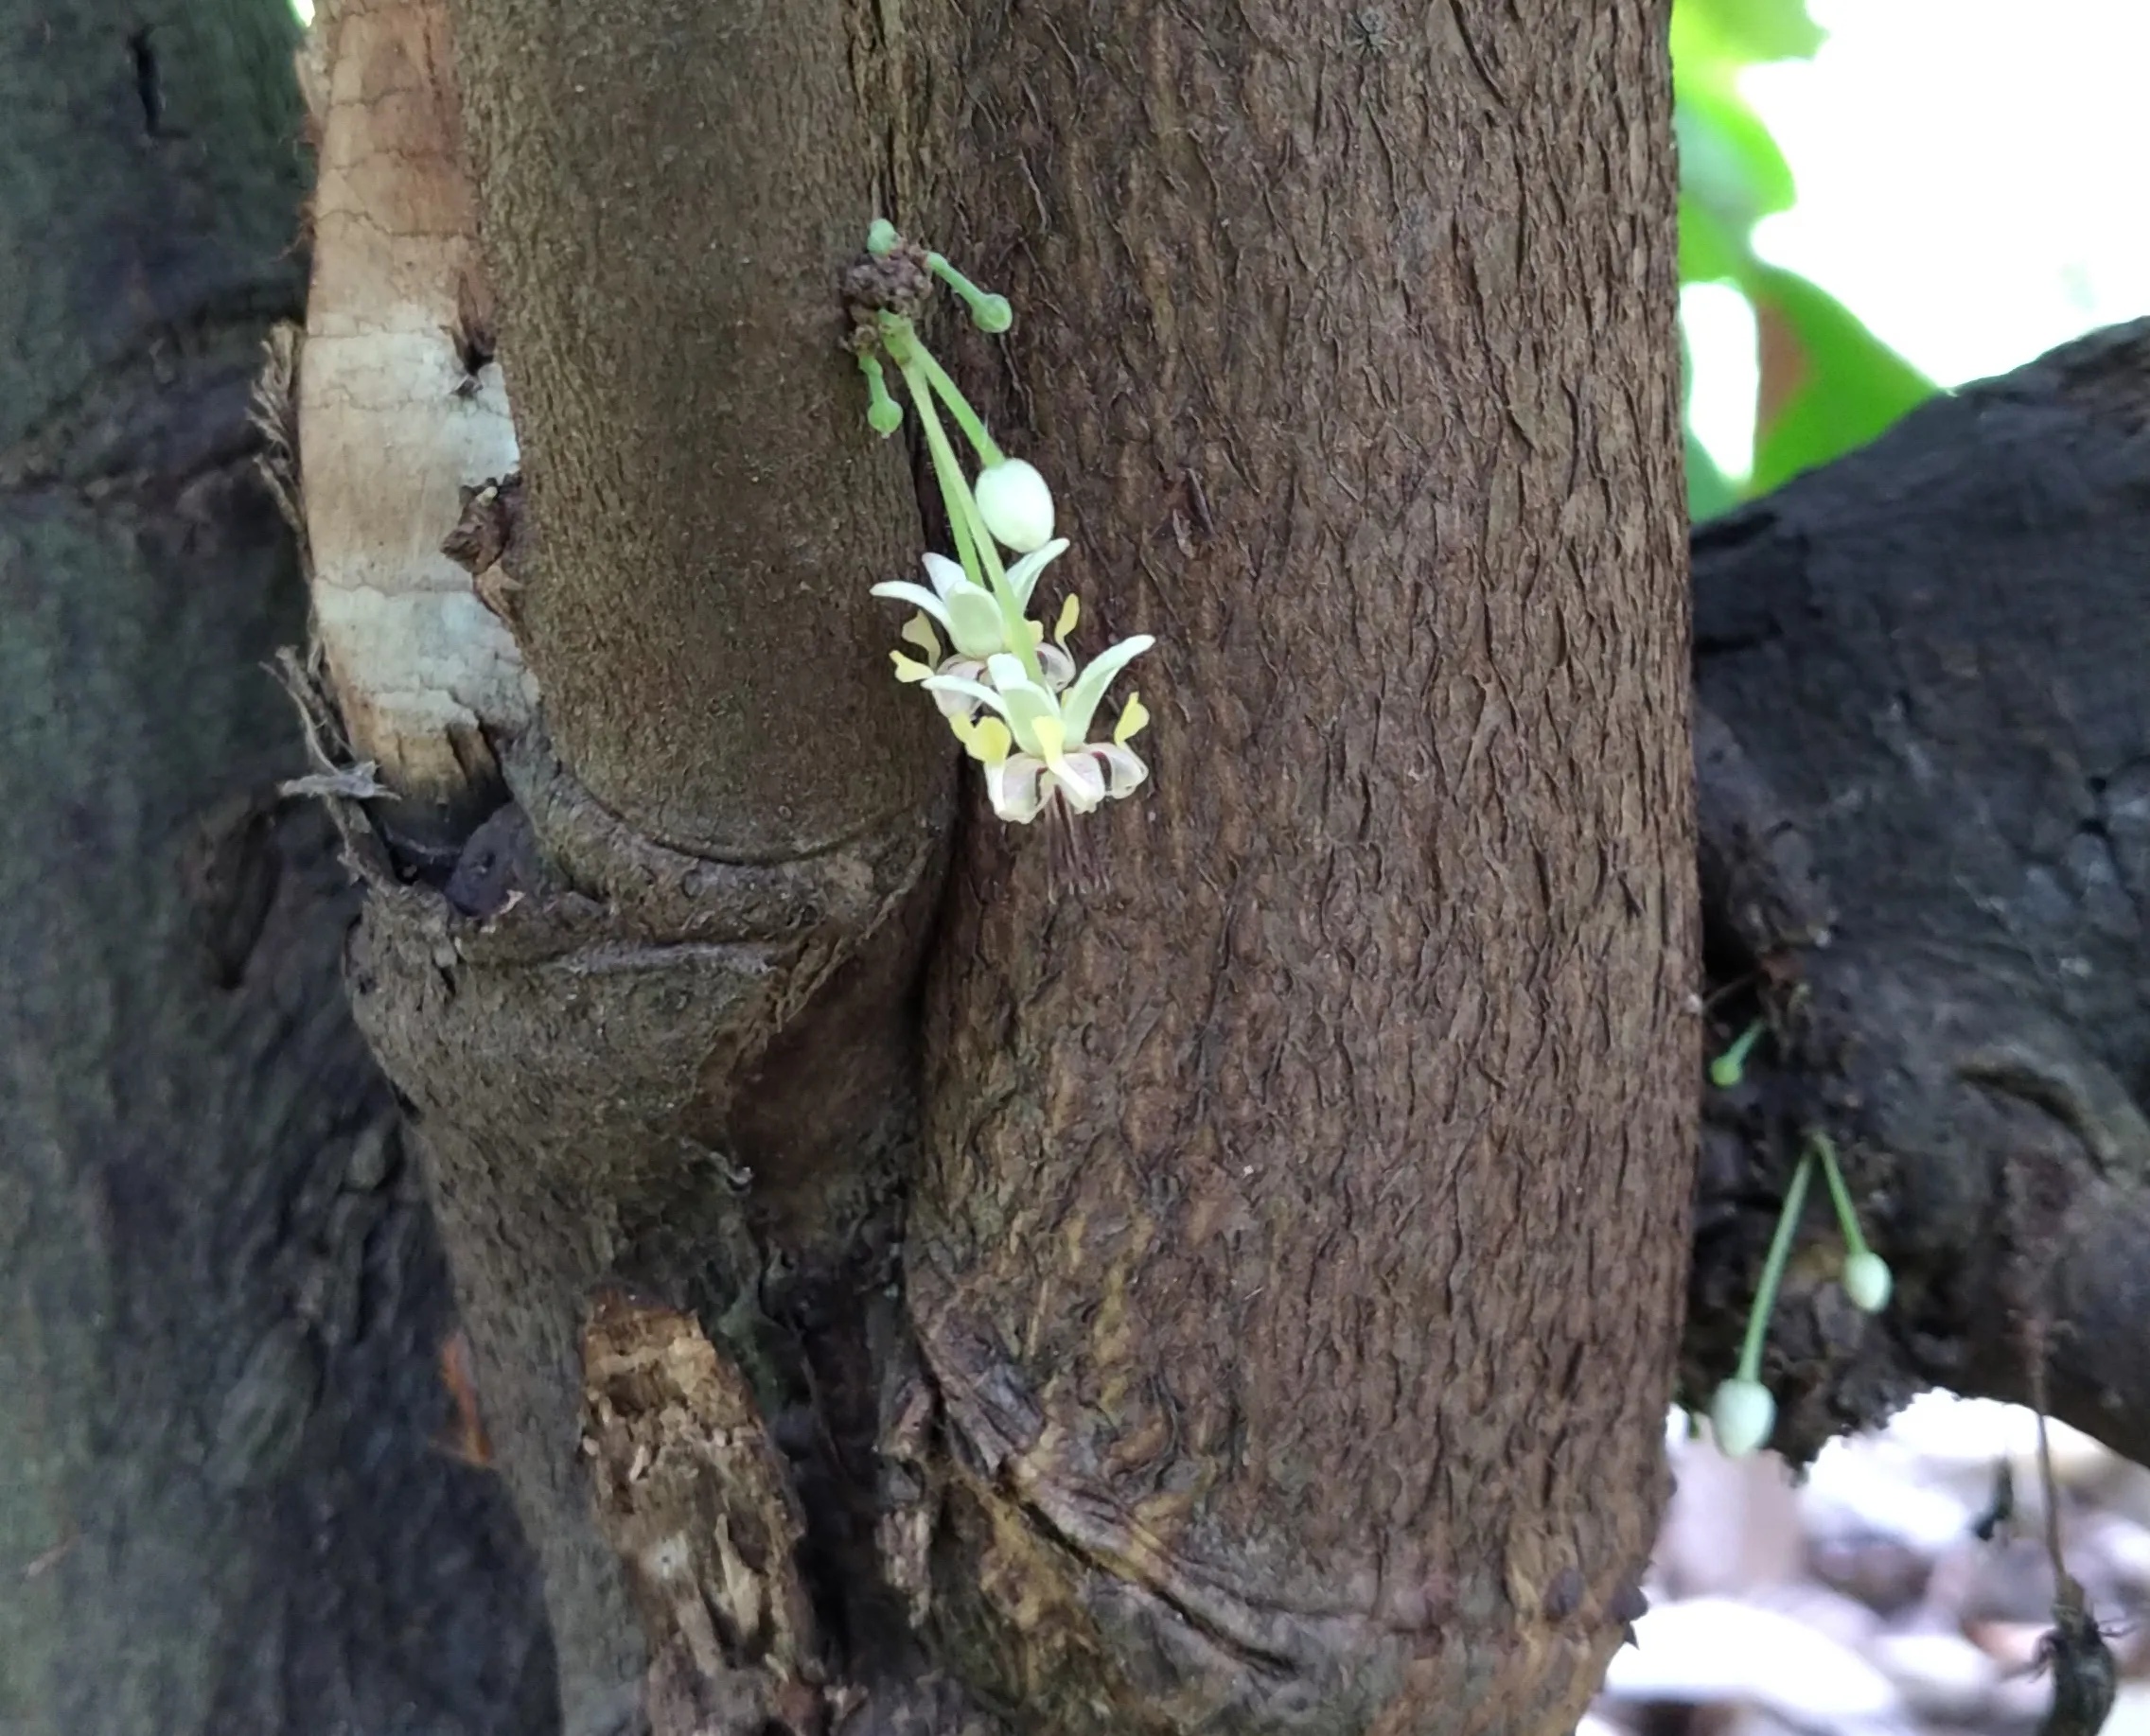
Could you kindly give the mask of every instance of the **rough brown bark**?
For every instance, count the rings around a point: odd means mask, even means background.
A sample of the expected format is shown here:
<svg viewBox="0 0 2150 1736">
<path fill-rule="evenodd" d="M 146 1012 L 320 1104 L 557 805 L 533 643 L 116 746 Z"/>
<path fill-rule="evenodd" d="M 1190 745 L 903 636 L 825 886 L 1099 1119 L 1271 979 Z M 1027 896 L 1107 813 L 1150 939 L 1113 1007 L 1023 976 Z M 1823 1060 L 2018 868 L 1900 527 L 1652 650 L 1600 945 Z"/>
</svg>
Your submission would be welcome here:
<svg viewBox="0 0 2150 1736">
<path fill-rule="evenodd" d="M 1047 9 L 930 53 L 863 30 L 853 76 L 889 101 L 901 207 L 942 215 L 1025 300 L 1018 338 L 964 354 L 972 377 L 1005 364 L 1002 427 L 1061 480 L 1107 625 L 1164 627 L 1154 793 L 1113 812 L 1082 880 L 1051 896 L 1034 841 L 984 831 L 967 844 L 931 992 L 931 1142 L 914 1171 L 903 991 L 933 881 L 929 797 L 866 840 L 802 861 L 691 857 L 637 835 L 538 739 L 500 744 L 518 798 L 472 843 L 446 895 L 344 816 L 374 908 L 355 956 L 369 1026 L 411 1090 L 477 1304 L 488 1416 L 552 1571 L 579 1730 L 630 1719 L 656 1644 L 645 1705 L 659 1730 L 988 1728 L 978 1707 L 925 1664 L 908 1618 L 1020 1727 L 1552 1727 L 1630 1604 L 1574 1521 L 1582 1426 L 1636 1425 L 1665 1377 L 1641 1338 L 1559 1367 L 1545 1347 L 1605 1332 L 1582 1304 L 1671 1274 L 1664 1152 L 1562 1164 L 1635 1026 L 1563 995 L 1557 966 L 1648 961 L 1612 861 L 1601 907 L 1581 880 L 1585 843 L 1655 839 L 1659 904 L 1673 908 L 1662 763 L 1622 777 L 1609 759 L 1615 709 L 1639 719 L 1680 683 L 1621 668 L 1615 628 L 1667 644 L 1632 588 L 1667 563 L 1628 562 L 1621 476 L 1654 490 L 1669 440 L 1592 383 L 1624 360 L 1637 404 L 1662 409 L 1639 312 L 1580 239 L 1617 184 L 1559 153 L 1612 135 L 1610 123 L 1494 166 L 1560 55 L 1527 63 L 1467 19 L 1471 76 L 1509 101 L 1457 100 L 1363 21 L 1262 18 L 1242 52 Z M 232 3 L 137 30 L 91 5 L 24 20 L 0 10 L 0 1715 L 28 1730 L 542 1729 L 553 1727 L 553 1659 L 492 1479 L 442 1454 L 435 1359 L 449 1324 L 435 1257 L 389 1100 L 338 1012 L 331 981 L 348 909 L 321 829 L 274 794 L 296 764 L 282 701 L 260 673 L 302 602 L 265 496 L 251 483 L 241 407 L 256 342 L 291 285 L 279 11 Z M 1771 1377 L 1794 1452 L 1935 1379 L 2024 1395 L 2026 1324 L 2049 1344 L 2061 1413 L 2139 1457 L 2150 1455 L 2150 1395 L 2134 1350 L 2150 1240 L 2144 327 L 2124 328 L 1936 407 L 1698 541 L 1704 886 L 1717 1041 L 1743 1022 L 1763 966 L 1784 1033 L 1738 1093 L 1712 1095 L 1683 1375 L 1698 1396 L 1721 1373 L 1793 1142 L 1833 1131 L 1897 1271 L 1897 1306 L 1878 1327 L 1846 1318 L 1820 1244 L 1795 1265 Z M 899 1223 L 890 1202 L 922 1177 L 906 1260 L 930 1365 L 921 1369 L 891 1304 Z M 830 773 L 740 856 L 791 850 L 842 811 Z M 1414 115 L 1471 160 L 1420 184 L 1386 166 Z M 858 575 L 777 604 L 746 585 L 769 621 L 860 606 Z M 1398 212 L 1452 215 L 1453 254 L 1404 256 Z M 1260 184 L 1262 222 L 1229 234 L 1204 202 Z M 1652 1464 L 1603 1451 L 1591 1470 L 1634 1495 Z M 802 447 L 850 439 L 834 367 L 828 425 L 793 430 Z M 1048 136 L 995 95 L 1098 125 Z M 1496 296 L 1468 242 L 1512 233 Z M 1542 1043 L 1510 1063 L 1493 1045 L 1520 1014 Z M 572 345 L 531 347 L 594 401 Z M 1587 717 L 1566 706 L 1579 672 L 1605 676 Z M 1576 410 L 1564 426 L 1532 395 L 1558 382 Z"/>
<path fill-rule="evenodd" d="M 1589 1691 L 1648 1549 L 1676 1311 L 1691 1059 L 1668 134 L 1657 9 L 1462 20 L 1392 43 L 1337 7 L 1241 17 L 1218 43 L 1173 16 L 617 9 L 593 31 L 523 0 L 462 0 L 457 50 L 530 491 L 519 626 L 546 722 L 501 750 L 517 806 L 472 851 L 520 837 L 520 899 L 471 907 L 397 871 L 394 845 L 347 814 L 371 896 L 352 977 L 361 1022 L 417 1111 L 505 1467 L 545 1560 L 571 1730 L 609 1727 L 642 1672 L 628 1592 L 660 1640 L 649 1706 L 745 1729 L 803 1682 L 813 1722 L 866 1694 L 874 1718 L 942 1717 L 905 1618 L 1027 1725 L 1555 1728 Z M 1003 425 L 1059 479 L 1106 624 L 1163 635 L 1157 798 L 1086 829 L 1099 856 L 1056 907 L 1035 838 L 979 837 L 951 903 L 932 1014 L 934 1146 L 904 1271 L 930 1368 L 912 1368 L 892 1298 L 908 1151 L 908 1017 L 948 763 L 927 710 L 885 678 L 890 626 L 864 586 L 915 559 L 918 507 L 862 433 L 834 292 L 880 195 L 1022 295 Z M 798 1481 L 820 1638 L 767 1648 L 744 1612 L 788 1607 L 784 1569 L 675 1620 L 664 1564 L 697 1558 L 696 1512 L 786 1533 L 764 1482 L 773 1440 Z M 661 1341 L 685 1418 L 637 1491 L 632 1422 L 652 1401 L 594 1322 L 601 1295 Z M 606 1496 L 601 1537 L 572 1455 L 583 1425 Z M 711 1488 L 662 1494 L 697 1459 Z"/>
<path fill-rule="evenodd" d="M 457 44 L 519 423 L 527 431 L 529 506 L 542 532 L 527 564 L 523 640 L 545 694 L 546 728 L 590 795 L 657 843 L 734 862 L 790 861 L 870 833 L 937 800 L 947 772 L 926 718 L 889 689 L 887 616 L 860 582 L 916 569 L 918 514 L 895 454 L 860 436 L 835 277 L 874 216 L 873 115 L 856 87 L 846 7 L 823 3 L 682 9 L 646 0 L 611 9 L 601 26 L 545 0 L 457 0 Z"/>
<path fill-rule="evenodd" d="M 1007 430 L 1064 487 L 1105 637 L 1153 630 L 1155 794 L 1087 823 L 1095 879 L 1059 891 L 1034 838 L 974 830 L 936 958 L 928 1029 L 930 1136 L 907 1253 L 909 1294 L 953 1435 L 950 1557 L 939 1576 L 966 1671 L 1067 1728 L 1565 1729 L 1619 1635 L 1650 1543 L 1687 1183 L 1691 892 L 1664 18 L 1653 7 L 1455 8 L 1384 40 L 1346 6 L 1260 6 L 1218 19 L 1143 6 L 1046 5 L 972 15 L 931 202 L 1030 316 L 1008 347 Z"/>
<path fill-rule="evenodd" d="M 521 1544 L 494 1480 L 434 1446 L 449 1409 L 437 1360 L 450 1325 L 444 1270 L 390 1093 L 361 1048 L 336 980 L 353 901 L 321 815 L 278 798 L 278 780 L 303 769 L 292 715 L 267 665 L 305 631 L 305 598 L 288 534 L 255 469 L 246 402 L 270 320 L 295 311 L 302 279 L 291 248 L 304 186 L 289 13 L 279 0 L 226 0 L 159 9 L 88 1 L 0 8 L 0 1725 L 24 1736 L 200 1736 L 235 1731 L 543 1731 L 554 1723 L 553 1666 Z"/>
<path fill-rule="evenodd" d="M 866 586 L 916 564 L 918 515 L 900 457 L 862 437 L 836 284 L 872 211 L 864 119 L 851 96 L 840 10 L 614 8 L 599 30 L 547 5 L 459 6 L 458 53 L 525 464 L 531 542 L 512 554 L 519 638 L 545 697 L 544 726 L 497 744 L 514 803 L 481 830 L 454 875 L 408 881 L 414 858 L 355 818 L 355 858 L 374 887 L 352 973 L 359 1017 L 416 1110 L 503 1467 L 543 1561 L 570 1730 L 608 1729 L 632 1714 L 646 1659 L 628 1597 L 652 1609 L 653 1561 L 705 1558 L 705 1540 L 676 1534 L 725 1501 L 610 1500 L 600 1534 L 577 1447 L 586 1421 L 601 1476 L 617 1397 L 585 1407 L 579 1366 L 597 1293 L 617 1281 L 702 1317 L 720 1367 L 708 1390 L 753 1394 L 753 1414 L 720 1426 L 749 1482 L 782 1436 L 810 1494 L 819 1584 L 855 1679 L 908 1641 L 878 1592 L 872 1553 L 876 1367 L 868 1338 L 890 1333 L 899 1166 L 911 1113 L 908 988 L 935 883 L 951 770 L 929 714 L 887 678 L 888 622 Z M 724 1622 L 716 1652 L 682 1625 L 694 1671 L 737 1668 L 741 1683 L 692 1682 L 752 1726 L 768 1671 L 822 1672 L 809 1646 L 770 1660 Z"/>
</svg>

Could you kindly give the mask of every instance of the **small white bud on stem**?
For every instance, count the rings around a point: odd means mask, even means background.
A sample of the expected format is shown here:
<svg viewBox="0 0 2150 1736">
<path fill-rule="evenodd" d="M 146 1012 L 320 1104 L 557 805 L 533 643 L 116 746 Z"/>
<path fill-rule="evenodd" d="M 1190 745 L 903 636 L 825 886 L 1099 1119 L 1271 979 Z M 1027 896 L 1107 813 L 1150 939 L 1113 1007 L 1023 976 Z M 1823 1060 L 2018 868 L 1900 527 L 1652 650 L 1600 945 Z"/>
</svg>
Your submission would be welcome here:
<svg viewBox="0 0 2150 1736">
<path fill-rule="evenodd" d="M 978 512 L 988 531 L 1001 545 L 1021 554 L 1040 550 L 1053 537 L 1054 505 L 1046 479 L 1031 465 L 1020 459 L 1008 459 L 987 466 L 979 473 L 974 492 Z"/>
</svg>

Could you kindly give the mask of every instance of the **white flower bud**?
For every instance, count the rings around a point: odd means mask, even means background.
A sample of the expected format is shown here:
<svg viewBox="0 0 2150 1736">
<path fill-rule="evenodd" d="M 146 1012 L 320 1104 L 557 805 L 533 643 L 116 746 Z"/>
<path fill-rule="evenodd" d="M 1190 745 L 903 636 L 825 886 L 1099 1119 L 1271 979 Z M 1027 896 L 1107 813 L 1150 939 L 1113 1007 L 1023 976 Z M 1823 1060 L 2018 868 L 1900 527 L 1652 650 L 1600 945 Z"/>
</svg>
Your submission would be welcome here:
<svg viewBox="0 0 2150 1736">
<path fill-rule="evenodd" d="M 1868 1250 L 1862 1250 L 1847 1257 L 1842 1274 L 1842 1289 L 1856 1306 L 1869 1313 L 1878 1313 L 1886 1307 L 1893 1289 L 1893 1275 L 1887 1262 Z"/>
<path fill-rule="evenodd" d="M 1775 1410 L 1773 1396 L 1759 1381 L 1735 1377 L 1720 1383 L 1711 1405 L 1711 1418 L 1718 1447 L 1728 1458 L 1744 1458 L 1766 1445 L 1773 1429 Z"/>
<path fill-rule="evenodd" d="M 1046 481 L 1034 466 L 1020 459 L 1009 459 L 981 470 L 973 494 L 987 531 L 1005 547 L 1021 554 L 1039 551 L 1053 537 L 1054 505 Z"/>
</svg>

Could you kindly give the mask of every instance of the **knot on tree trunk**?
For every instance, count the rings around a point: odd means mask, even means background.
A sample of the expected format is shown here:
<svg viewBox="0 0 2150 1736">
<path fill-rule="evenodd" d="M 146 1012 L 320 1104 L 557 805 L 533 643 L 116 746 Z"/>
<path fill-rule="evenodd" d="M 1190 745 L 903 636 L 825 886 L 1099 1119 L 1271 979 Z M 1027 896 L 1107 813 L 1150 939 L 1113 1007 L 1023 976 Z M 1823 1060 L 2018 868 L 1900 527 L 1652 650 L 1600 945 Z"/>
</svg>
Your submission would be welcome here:
<svg viewBox="0 0 2150 1736">
<path fill-rule="evenodd" d="M 514 802 L 479 827 L 453 863 L 401 864 L 359 803 L 330 796 L 367 900 L 345 959 L 357 1018 L 406 1101 L 454 1261 L 485 1428 L 544 1564 L 571 1729 L 606 1729 L 638 1698 L 686 1731 L 822 1728 L 844 1659 L 827 1659 L 819 1632 L 832 1614 L 847 1636 L 903 1626 L 872 1564 L 879 1391 L 868 1337 L 891 1327 L 901 1168 L 914 1141 L 910 1046 L 900 988 L 916 971 L 943 847 L 939 829 L 917 816 L 805 860 L 738 865 L 653 845 L 592 800 L 533 729 L 499 752 Z M 699 1624 L 651 1611 L 702 1609 Z"/>
<path fill-rule="evenodd" d="M 1016 1359 L 962 1302 L 960 1288 L 914 1251 L 908 1284 L 921 1347 L 942 1402 L 950 1469 L 938 1495 L 948 1542 L 975 1570 L 942 1576 L 932 1620 L 937 1640 L 968 1678 L 1026 1705 L 1054 1730 L 1172 1732 L 1210 1728 L 1272 1732 L 1528 1728 L 1555 1722 L 1601 1675 L 1603 1656 L 1642 1607 L 1630 1564 L 1605 1557 L 1589 1579 L 1567 1556 L 1568 1538 L 1512 1534 L 1496 1561 L 1440 1561 L 1420 1538 L 1389 1536 L 1383 1556 L 1343 1568 L 1272 1537 L 1236 1535 L 1201 1510 L 1220 1491 L 1151 1476 L 1167 1442 L 1115 1428 L 1122 1394 L 1101 1391 L 1084 1407 L 1053 1402 L 1031 1390 Z"/>
</svg>

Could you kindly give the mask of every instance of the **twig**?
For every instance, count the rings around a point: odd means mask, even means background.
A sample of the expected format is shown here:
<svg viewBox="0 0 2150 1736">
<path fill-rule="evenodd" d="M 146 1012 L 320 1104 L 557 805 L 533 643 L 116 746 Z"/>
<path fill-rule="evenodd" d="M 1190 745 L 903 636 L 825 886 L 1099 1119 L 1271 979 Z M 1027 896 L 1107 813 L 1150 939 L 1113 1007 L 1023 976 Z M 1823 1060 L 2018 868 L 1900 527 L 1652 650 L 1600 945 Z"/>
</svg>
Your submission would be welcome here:
<svg viewBox="0 0 2150 1736">
<path fill-rule="evenodd" d="M 2097 1736 L 2111 1710 L 2117 1689 L 2117 1664 L 2079 1582 L 2068 1572 L 2060 1536 L 2058 1490 L 2050 1449 L 2047 1381 L 2048 1281 L 2064 1202 L 2059 1188 L 2050 1186 L 2034 1198 L 2029 1178 L 2014 1166 L 2004 1172 L 2013 1245 L 2006 1283 L 2019 1322 L 2028 1386 L 2036 1418 L 2036 1445 L 2045 1547 L 2054 1574 L 2053 1626 L 2041 1640 L 2038 1657 L 2053 1671 L 2053 1700 L 2039 1727 L 2039 1736 Z M 2024 1169 L 2039 1161 L 2028 1156 L 2020 1161 Z"/>
</svg>

